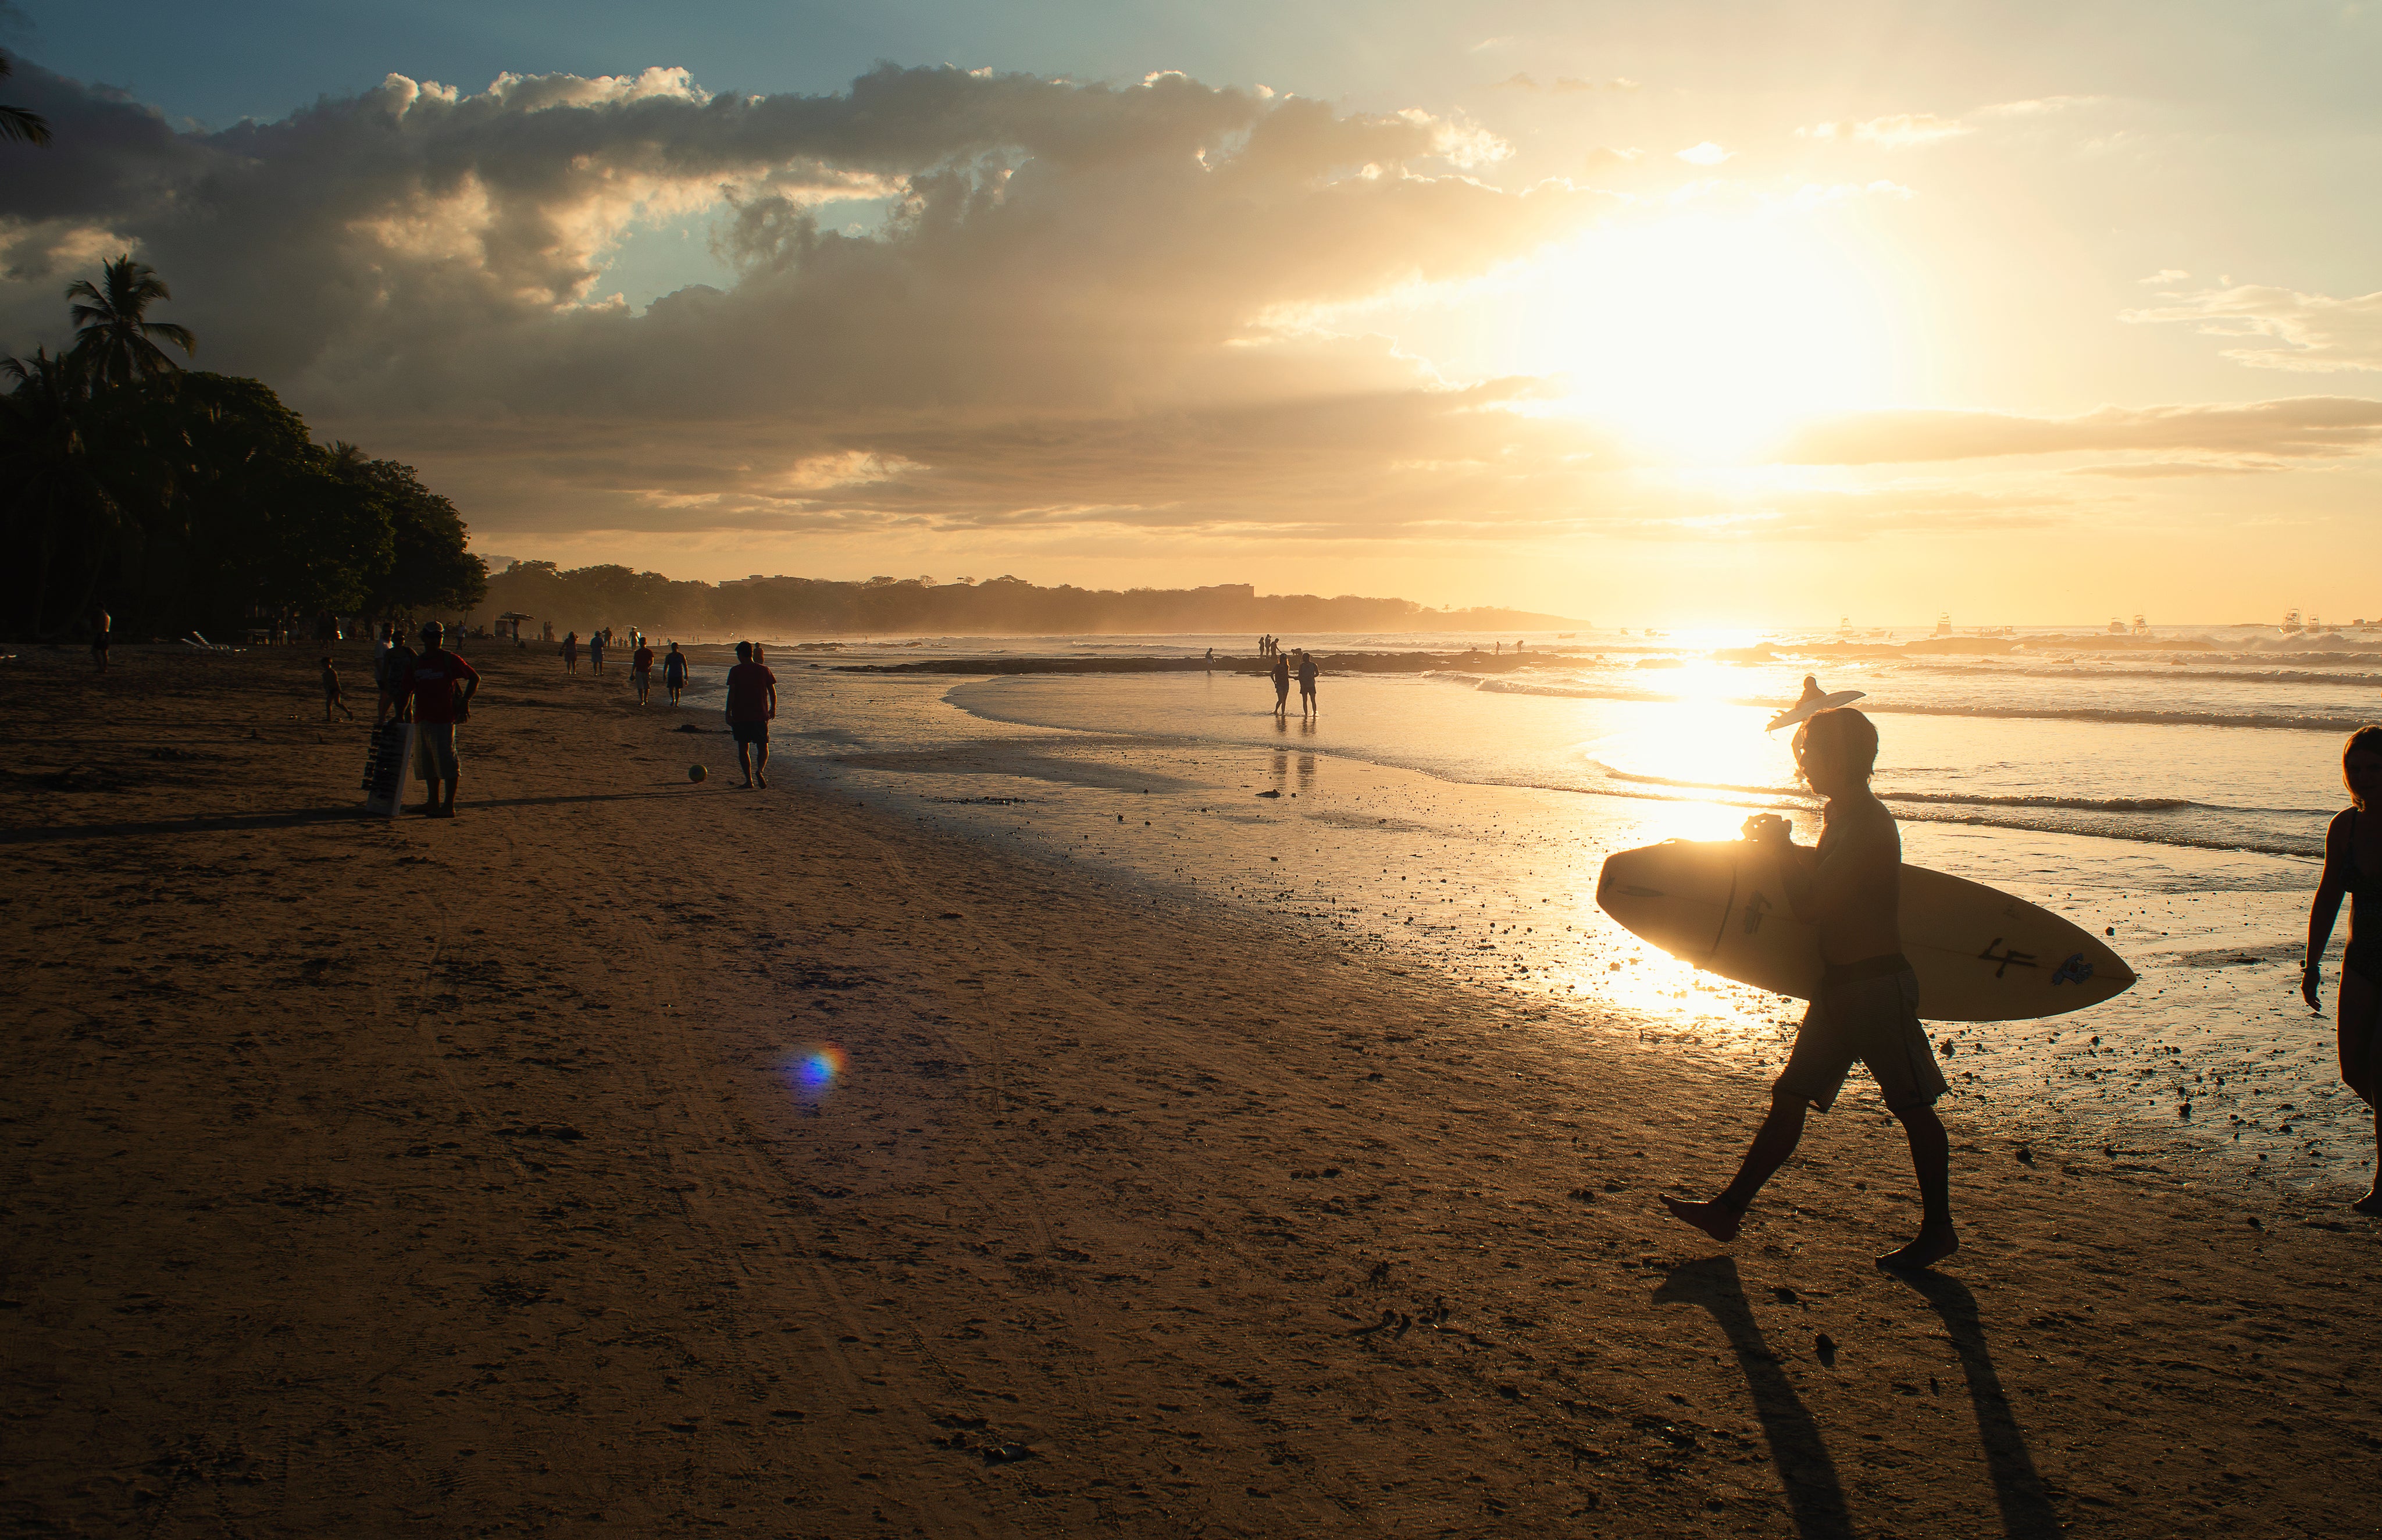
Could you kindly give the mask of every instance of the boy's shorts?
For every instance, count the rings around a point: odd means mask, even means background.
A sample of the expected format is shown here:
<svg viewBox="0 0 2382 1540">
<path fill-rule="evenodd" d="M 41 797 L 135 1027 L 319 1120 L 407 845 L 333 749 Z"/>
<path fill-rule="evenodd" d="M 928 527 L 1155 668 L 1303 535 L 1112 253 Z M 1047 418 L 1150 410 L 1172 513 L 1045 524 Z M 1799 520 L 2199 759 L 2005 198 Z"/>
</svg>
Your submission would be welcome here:
<svg viewBox="0 0 2382 1540">
<path fill-rule="evenodd" d="M 1823 1113 L 1830 1110 L 1855 1060 L 1867 1064 L 1879 1085 L 1887 1109 L 1897 1112 L 1929 1106 L 1948 1088 L 1915 1011 L 1919 994 L 1916 974 L 1907 969 L 1823 988 L 1809 1005 L 1786 1067 L 1774 1084 L 1774 1095 L 1795 1098 Z"/>
<path fill-rule="evenodd" d="M 459 772 L 459 760 L 456 744 L 456 723 L 416 723 L 415 771 L 417 780 L 426 782 L 457 780 Z"/>
</svg>

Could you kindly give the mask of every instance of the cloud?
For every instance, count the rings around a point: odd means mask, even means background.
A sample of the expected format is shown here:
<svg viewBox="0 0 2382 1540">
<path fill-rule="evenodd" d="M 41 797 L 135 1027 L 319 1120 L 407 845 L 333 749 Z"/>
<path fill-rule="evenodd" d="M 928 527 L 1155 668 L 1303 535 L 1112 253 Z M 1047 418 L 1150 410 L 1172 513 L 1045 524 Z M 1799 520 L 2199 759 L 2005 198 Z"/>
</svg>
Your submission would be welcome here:
<svg viewBox="0 0 2382 1540">
<path fill-rule="evenodd" d="M 2144 287 L 2157 287 L 2170 285 L 2189 277 L 2190 274 L 2183 270 L 2168 268 L 2160 270 L 2137 280 L 2138 284 Z"/>
<path fill-rule="evenodd" d="M 2118 450 L 2296 459 L 2335 458 L 2382 452 L 2382 401 L 2339 397 L 2308 397 L 2244 404 L 2111 408 L 2066 418 L 2043 418 L 1982 412 L 1893 411 L 1843 414 L 1810 425 L 1795 433 L 1779 457 L 1786 463 L 1853 465 Z"/>
<path fill-rule="evenodd" d="M 26 66 L 10 84 L 59 129 L 53 150 L 11 157 L 0 202 L 0 350 L 60 339 L 65 277 L 100 252 L 136 251 L 175 287 L 169 314 L 198 331 L 203 364 L 266 378 L 316 424 L 469 488 L 473 517 L 501 531 L 615 520 L 676 529 L 742 521 L 1037 520 L 1060 508 L 1133 507 L 1136 518 L 1262 522 L 1348 518 L 1369 497 L 1309 473 L 1363 481 L 1364 456 L 1493 462 L 1520 432 L 1503 395 L 1466 398 L 1381 341 L 1271 328 L 1267 317 L 1490 271 L 1583 227 L 1610 199 L 1561 182 L 1505 191 L 1477 178 L 1510 150 L 1477 124 L 1424 113 L 1347 114 L 1314 101 L 1209 87 L 1170 71 L 1116 88 L 954 69 L 879 68 L 832 95 L 715 94 L 676 69 L 606 78 L 505 76 L 476 93 L 395 76 L 367 92 L 216 132 L 178 132 L 141 104 Z M 640 228 L 706 219 L 729 280 L 683 288 L 636 312 L 609 297 L 606 262 Z M 888 217 L 853 235 L 821 209 L 846 199 L 880 199 Z M 1430 477 L 1399 494 L 1415 504 L 1477 492 L 1479 475 Z M 1190 425 L 1223 420 L 1251 430 L 1170 460 Z M 1338 448 L 1313 457 L 1269 424 L 1330 425 Z"/>
<path fill-rule="evenodd" d="M 2166 479 L 2268 474 L 2289 469 L 2282 462 L 2267 460 L 2245 460 L 2241 461 L 2155 461 L 2122 462 L 2076 467 L 2066 474 L 2131 479 Z"/>
<path fill-rule="evenodd" d="M 2136 325 L 2183 324 L 2204 335 L 2255 339 L 2251 345 L 2223 350 L 2223 356 L 2253 367 L 2312 373 L 2382 371 L 2382 290 L 2344 300 L 2274 287 L 2229 285 L 2178 296 L 2176 304 L 2122 312 L 2120 319 Z M 2186 273 L 2160 273 L 2145 283 L 2186 277 Z"/>
<path fill-rule="evenodd" d="M 1903 114 L 1859 121 L 1825 122 L 1796 129 L 1797 136 L 1821 140 L 1852 141 L 1888 149 L 1904 149 L 1930 144 L 1974 132 L 1971 127 L 1958 120 L 1942 118 L 1931 114 Z"/>
<path fill-rule="evenodd" d="M 1705 166 L 1716 166 L 1733 157 L 1734 152 L 1728 151 L 1709 140 L 1675 153 L 1675 158 L 1691 165 Z"/>
</svg>

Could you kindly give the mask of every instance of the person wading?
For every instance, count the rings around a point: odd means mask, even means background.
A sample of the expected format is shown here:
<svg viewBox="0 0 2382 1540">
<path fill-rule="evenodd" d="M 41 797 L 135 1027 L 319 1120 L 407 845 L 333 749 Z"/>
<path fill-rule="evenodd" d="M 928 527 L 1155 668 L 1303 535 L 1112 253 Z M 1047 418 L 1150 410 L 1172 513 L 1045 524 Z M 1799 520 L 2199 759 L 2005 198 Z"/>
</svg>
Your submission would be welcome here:
<svg viewBox="0 0 2382 1540">
<path fill-rule="evenodd" d="M 1860 711 L 1840 708 L 1818 713 L 1798 731 L 1794 746 L 1799 774 L 1823 800 L 1823 832 L 1816 848 L 1795 845 L 1787 820 L 1766 813 L 1746 820 L 1745 835 L 1776 853 L 1786 898 L 1797 918 L 1816 926 L 1824 969 L 1785 1068 L 1773 1087 L 1771 1108 L 1735 1178 L 1713 1200 L 1699 1202 L 1663 1197 L 1671 1214 L 1720 1241 L 1732 1240 L 1756 1194 L 1793 1152 L 1802 1133 L 1808 1108 L 1829 1111 L 1855 1059 L 1867 1064 L 1907 1137 L 1922 1202 L 1921 1231 L 1907 1246 L 1876 1260 L 1881 1268 L 1922 1269 L 1952 1254 L 1958 1247 L 1948 1205 L 1948 1138 L 1933 1104 L 1947 1087 L 1917 1016 L 1918 980 L 1900 951 L 1898 918 L 1900 845 L 1895 819 L 1869 788 L 1879 740 L 1872 723 Z"/>
<path fill-rule="evenodd" d="M 2352 733 L 2343 747 L 2342 775 L 2352 807 L 2335 816 L 2327 832 L 2325 864 L 2311 908 L 2302 981 L 2302 994 L 2311 1009 L 2321 1011 L 2321 960 L 2345 895 L 2351 899 L 2350 930 L 2335 1004 L 2339 1061 L 2342 1081 L 2373 1109 L 2377 1144 L 2376 1175 L 2366 1194 L 2352 1205 L 2361 1214 L 2382 1217 L 2382 1084 L 2377 1084 L 2377 1049 L 2382 1047 L 2382 817 L 2372 810 L 2382 795 L 2382 726 L 2366 726 Z"/>
</svg>

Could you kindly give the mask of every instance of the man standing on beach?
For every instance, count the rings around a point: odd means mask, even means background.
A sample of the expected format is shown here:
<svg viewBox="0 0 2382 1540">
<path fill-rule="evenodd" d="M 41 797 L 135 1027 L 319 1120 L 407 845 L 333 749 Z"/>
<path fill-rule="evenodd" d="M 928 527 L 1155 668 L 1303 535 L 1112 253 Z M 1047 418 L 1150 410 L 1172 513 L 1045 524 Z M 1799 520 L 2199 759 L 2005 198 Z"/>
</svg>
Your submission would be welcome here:
<svg viewBox="0 0 2382 1540">
<path fill-rule="evenodd" d="M 1276 713 L 1278 717 L 1285 716 L 1290 679 L 1289 662 L 1286 655 L 1276 651 L 1271 675 L 1276 696 Z"/>
<path fill-rule="evenodd" d="M 1302 648 L 1299 653 L 1299 660 L 1296 676 L 1299 684 L 1303 717 L 1320 714 L 1317 708 L 1316 683 L 1320 671 L 1311 652 Z"/>
<path fill-rule="evenodd" d="M 737 746 L 738 760 L 744 776 L 743 788 L 767 788 L 766 769 L 768 758 L 768 723 L 777 710 L 774 675 L 762 664 L 754 659 L 755 647 L 749 642 L 739 642 L 734 649 L 739 661 L 728 671 L 725 715 Z"/>
<path fill-rule="evenodd" d="M 604 657 L 607 644 L 606 633 L 600 629 L 591 632 L 589 649 L 592 672 L 596 675 L 602 675 Z"/>
<path fill-rule="evenodd" d="M 686 660 L 677 643 L 673 641 L 669 644 L 669 650 L 663 660 L 664 682 L 672 707 L 679 706 L 681 695 L 685 684 L 687 671 Z"/>
<path fill-rule="evenodd" d="M 1733 1239 L 1753 1198 L 1797 1148 L 1808 1108 L 1829 1111 L 1855 1059 L 1867 1063 L 1908 1140 L 1922 1201 L 1921 1231 L 1907 1246 L 1876 1260 L 1885 1269 L 1923 1269 L 1955 1252 L 1958 1244 L 1948 1207 L 1948 1138 L 1933 1104 L 1947 1087 L 1917 1016 L 1918 981 L 1898 947 L 1899 839 L 1893 817 L 1869 788 L 1878 741 L 1873 724 L 1860 711 L 1839 708 L 1817 713 L 1799 730 L 1794 743 L 1799 772 L 1823 801 L 1823 830 L 1816 849 L 1795 845 L 1787 820 L 1765 813 L 1747 820 L 1746 836 L 1775 852 L 1786 898 L 1797 918 L 1817 927 L 1823 973 L 1772 1096 L 1772 1106 L 1733 1182 L 1708 1202 L 1663 1197 L 1671 1214 L 1722 1242 Z"/>
<path fill-rule="evenodd" d="M 651 671 L 654 661 L 654 652 L 638 637 L 636 649 L 632 654 L 632 676 L 638 705 L 647 705 L 651 680 Z"/>
<path fill-rule="evenodd" d="M 443 625 L 433 621 L 422 627 L 423 653 L 412 660 L 404 678 L 417 728 L 416 770 L 428 785 L 428 800 L 421 811 L 429 816 L 452 819 L 460 777 L 456 738 L 457 725 L 466 719 L 481 676 L 463 659 L 443 648 Z"/>
</svg>

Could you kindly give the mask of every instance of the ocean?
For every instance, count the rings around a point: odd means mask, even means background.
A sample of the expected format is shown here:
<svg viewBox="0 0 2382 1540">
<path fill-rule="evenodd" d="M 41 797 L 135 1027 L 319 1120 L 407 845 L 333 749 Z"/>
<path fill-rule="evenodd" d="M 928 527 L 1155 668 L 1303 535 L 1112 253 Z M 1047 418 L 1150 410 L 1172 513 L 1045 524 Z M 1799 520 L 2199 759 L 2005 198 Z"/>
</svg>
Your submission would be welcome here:
<svg viewBox="0 0 2382 1540">
<path fill-rule="evenodd" d="M 1753 811 L 1781 811 L 1816 838 L 1816 805 L 1795 785 L 1786 733 L 1762 728 L 1814 672 L 1827 690 L 1862 690 L 1882 738 L 1875 786 L 1903 821 L 1906 859 L 2001 887 L 2106 933 L 2142 977 L 2131 992 L 2084 1013 L 2036 1022 L 1931 1025 L 1956 1090 L 1946 1115 L 1974 1149 L 2051 1141 L 2095 1159 L 2271 1181 L 2364 1185 L 2374 1154 L 2371 1115 L 2337 1080 L 2333 1023 L 2300 1003 L 2297 966 L 2327 819 L 2346 802 L 2338 770 L 2344 734 L 2382 716 L 2382 636 L 2302 641 L 2255 628 L 2181 627 L 2126 639 L 2032 637 L 2016 652 L 1981 655 L 1844 647 L 1836 636 L 1529 635 L 1520 666 L 1490 648 L 1517 639 L 1385 635 L 1293 638 L 1321 655 L 1480 647 L 1490 659 L 1408 672 L 1326 672 L 1315 719 L 1275 718 L 1268 682 L 1242 672 L 952 674 L 844 672 L 853 666 L 936 659 L 1246 657 L 1249 637 L 929 638 L 769 654 L 781 688 L 777 769 L 988 844 L 1098 871 L 1125 903 L 1228 904 L 1280 925 L 1283 990 L 1323 987 L 1303 963 L 1320 939 L 1400 968 L 1514 992 L 1537 1010 L 1548 1054 L 1598 1032 L 1746 1079 L 1750 1120 L 1791 1038 L 1800 1004 L 1713 978 L 1651 951 L 1595 908 L 1597 869 L 1610 852 L 1668 838 L 1728 838 Z M 1859 1072 L 1837 1115 L 1883 1115 Z M 2335 982 L 2345 914 L 2327 963 Z"/>
</svg>

